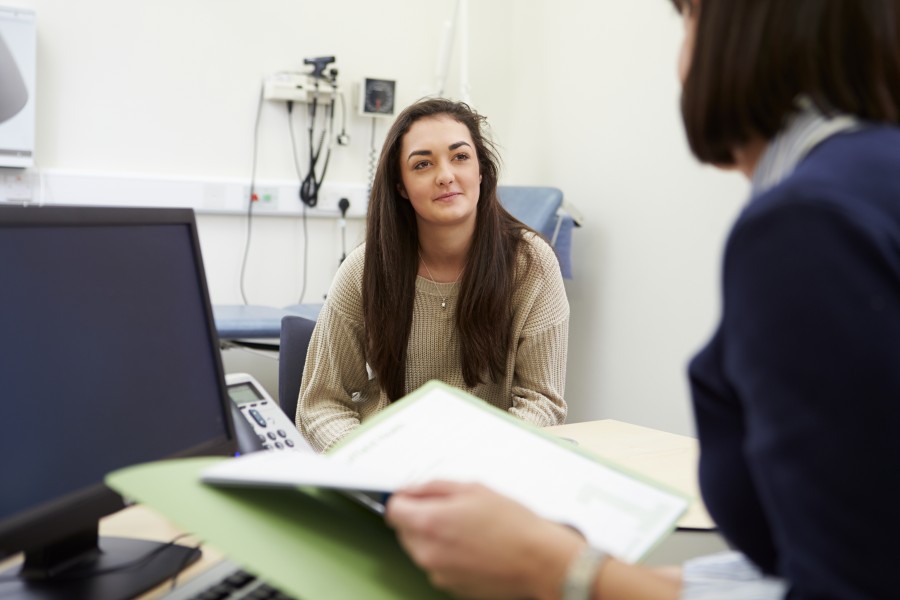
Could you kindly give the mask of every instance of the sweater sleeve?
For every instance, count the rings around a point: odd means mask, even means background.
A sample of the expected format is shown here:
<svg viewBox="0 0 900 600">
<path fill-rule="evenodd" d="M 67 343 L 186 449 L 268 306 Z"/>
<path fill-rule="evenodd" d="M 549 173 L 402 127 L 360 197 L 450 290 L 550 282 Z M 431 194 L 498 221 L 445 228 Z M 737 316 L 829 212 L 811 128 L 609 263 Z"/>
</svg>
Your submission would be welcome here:
<svg viewBox="0 0 900 600">
<path fill-rule="evenodd" d="M 336 276 L 335 282 L 319 317 L 310 341 L 297 405 L 296 424 L 313 449 L 322 453 L 358 426 L 360 422 L 359 398 L 369 384 L 365 356 L 365 339 L 361 313 L 359 286 L 362 257 L 350 255 Z"/>
<path fill-rule="evenodd" d="M 565 422 L 567 407 L 564 397 L 567 359 L 569 307 L 558 261 L 552 249 L 539 238 L 532 237 L 523 242 L 530 246 L 532 257 L 523 278 L 524 302 L 520 309 L 525 312 L 524 323 L 517 341 L 510 413 L 540 427 L 557 425 Z"/>
</svg>

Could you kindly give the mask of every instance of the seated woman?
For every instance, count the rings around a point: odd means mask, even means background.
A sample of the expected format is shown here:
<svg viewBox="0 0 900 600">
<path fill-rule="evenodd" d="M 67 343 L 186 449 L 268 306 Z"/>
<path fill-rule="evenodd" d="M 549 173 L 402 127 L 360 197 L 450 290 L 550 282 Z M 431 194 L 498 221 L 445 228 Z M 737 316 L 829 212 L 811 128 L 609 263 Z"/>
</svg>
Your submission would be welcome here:
<svg viewBox="0 0 900 600">
<path fill-rule="evenodd" d="M 566 414 L 565 385 L 569 309 L 557 258 L 548 243 L 502 208 L 497 196 L 498 162 L 492 143 L 483 133 L 484 118 L 465 104 L 439 98 L 416 102 L 401 113 L 387 135 L 372 187 L 365 244 L 351 252 L 337 273 L 311 339 L 299 395 L 296 420 L 301 432 L 317 451 L 326 450 L 368 418 L 433 378 L 466 390 L 489 403 L 540 427 L 564 423 Z"/>
</svg>

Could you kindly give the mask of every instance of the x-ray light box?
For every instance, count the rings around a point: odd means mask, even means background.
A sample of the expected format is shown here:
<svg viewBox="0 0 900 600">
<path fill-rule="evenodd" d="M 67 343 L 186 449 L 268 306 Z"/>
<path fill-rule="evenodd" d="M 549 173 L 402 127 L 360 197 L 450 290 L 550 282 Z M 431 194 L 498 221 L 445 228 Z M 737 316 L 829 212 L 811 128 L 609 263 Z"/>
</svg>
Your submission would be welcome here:
<svg viewBox="0 0 900 600">
<path fill-rule="evenodd" d="M 36 52 L 36 17 L 33 11 L 26 9 L 0 6 L 0 167 L 24 168 L 34 165 Z"/>
</svg>

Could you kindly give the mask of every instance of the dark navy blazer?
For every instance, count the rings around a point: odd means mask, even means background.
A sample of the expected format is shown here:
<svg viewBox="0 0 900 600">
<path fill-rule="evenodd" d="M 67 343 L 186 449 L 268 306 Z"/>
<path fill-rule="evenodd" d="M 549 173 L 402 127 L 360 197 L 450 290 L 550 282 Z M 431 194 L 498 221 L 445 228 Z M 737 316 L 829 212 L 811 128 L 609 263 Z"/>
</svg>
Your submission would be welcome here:
<svg viewBox="0 0 900 600">
<path fill-rule="evenodd" d="M 704 500 L 724 536 L 766 572 L 788 579 L 792 598 L 900 598 L 900 128 L 872 126 L 856 132 L 835 135 L 816 147 L 787 179 L 749 202 L 731 231 L 724 256 L 722 318 L 714 337 L 692 362 L 689 368 L 701 454 L 700 482 Z"/>
</svg>

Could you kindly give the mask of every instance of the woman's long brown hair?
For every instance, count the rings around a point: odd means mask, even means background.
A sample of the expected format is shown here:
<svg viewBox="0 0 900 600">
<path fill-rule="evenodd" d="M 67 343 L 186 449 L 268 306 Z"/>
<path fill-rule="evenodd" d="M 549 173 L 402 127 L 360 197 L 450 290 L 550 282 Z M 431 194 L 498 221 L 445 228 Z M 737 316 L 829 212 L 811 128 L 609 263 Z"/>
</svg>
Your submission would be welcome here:
<svg viewBox="0 0 900 600">
<path fill-rule="evenodd" d="M 466 126 L 472 138 L 482 175 L 474 234 L 461 283 L 455 323 L 459 331 L 462 371 L 465 384 L 471 387 L 483 382 L 500 380 L 504 372 L 510 343 L 511 303 L 516 277 L 516 256 L 525 226 L 503 208 L 497 196 L 499 165 L 493 143 L 484 135 L 485 119 L 464 103 L 441 99 L 426 99 L 411 105 L 399 115 L 386 137 L 373 183 L 368 213 L 363 280 L 363 310 L 367 341 L 367 362 L 376 374 L 381 387 L 392 402 L 406 394 L 405 384 L 407 349 L 412 320 L 419 247 L 416 216 L 411 203 L 399 195 L 400 173 L 400 151 L 403 138 L 414 122 L 426 117 L 447 116 Z"/>
</svg>

